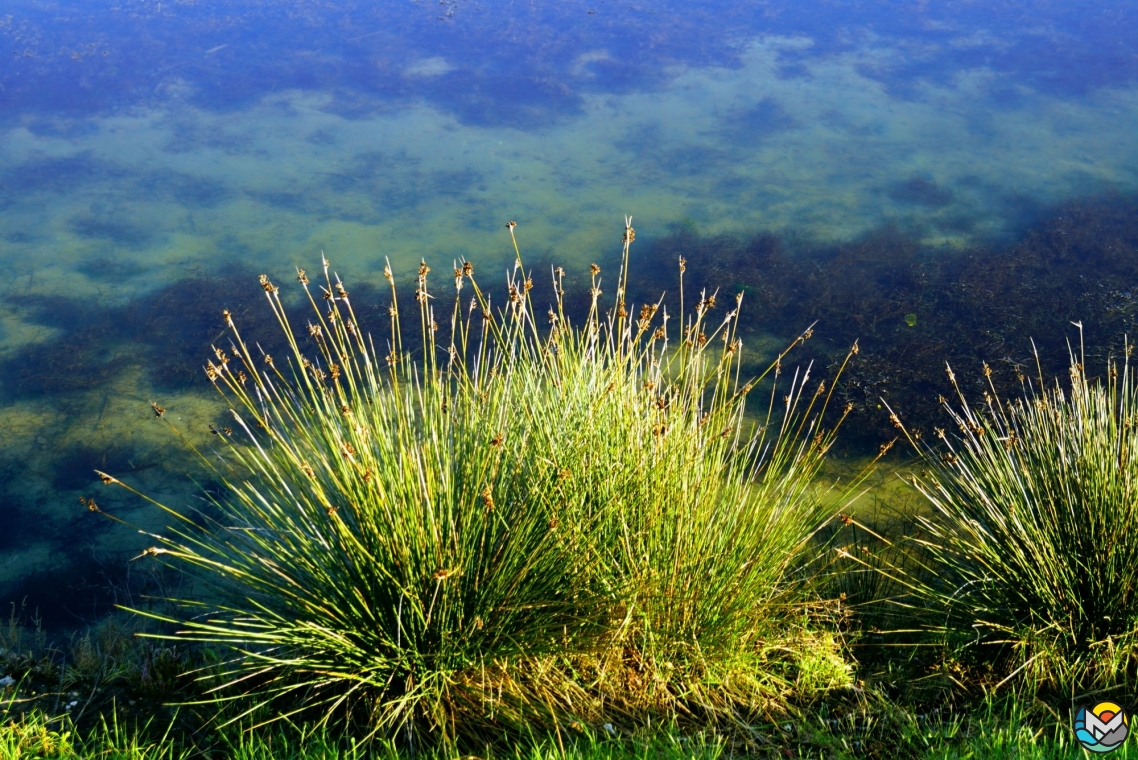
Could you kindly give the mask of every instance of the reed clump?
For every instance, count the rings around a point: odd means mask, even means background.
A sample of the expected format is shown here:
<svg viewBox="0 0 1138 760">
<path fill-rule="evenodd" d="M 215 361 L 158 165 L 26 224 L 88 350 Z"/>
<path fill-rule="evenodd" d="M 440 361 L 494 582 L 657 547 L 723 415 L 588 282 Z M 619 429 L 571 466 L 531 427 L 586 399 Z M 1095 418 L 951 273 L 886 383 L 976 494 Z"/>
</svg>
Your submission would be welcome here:
<svg viewBox="0 0 1138 760">
<path fill-rule="evenodd" d="M 906 573 L 897 575 L 907 589 L 906 602 L 933 610 L 929 626 L 945 635 L 960 660 L 996 665 L 994 684 L 1016 683 L 1036 693 L 1076 695 L 1092 691 L 1132 687 L 1138 663 L 1138 425 L 1138 384 L 1129 365 L 1130 345 L 1121 358 L 1109 358 L 1104 377 L 1089 378 L 1081 349 L 1070 353 L 1069 387 L 1057 380 L 1050 386 L 1019 374 L 1023 395 L 1011 400 L 1000 399 L 985 364 L 987 387 L 982 404 L 972 405 L 960 390 L 950 367 L 947 375 L 958 392 L 955 404 L 942 399 L 956 433 L 936 428 L 937 442 L 912 441 L 922 454 L 924 471 L 911 479 L 932 507 L 932 515 L 923 516 Z"/>
<path fill-rule="evenodd" d="M 811 380 L 809 370 L 782 377 L 785 353 L 811 336 L 805 331 L 757 378 L 740 377 L 741 342 L 735 331 L 742 296 L 719 305 L 716 294 L 701 293 L 690 313 L 676 319 L 657 304 L 625 304 L 628 251 L 635 234 L 628 219 L 612 307 L 604 309 L 599 268 L 593 265 L 588 315 L 572 325 L 562 305 L 562 269 L 551 271 L 557 302 L 539 311 L 509 223 L 517 260 L 507 275 L 504 304 L 492 304 L 468 261 L 454 264 L 452 297 L 434 291 L 430 266 L 421 264 L 414 288 L 417 313 L 400 314 L 392 270 L 389 336 L 380 348 L 358 323 L 348 290 L 325 260 L 318 285 L 299 269 L 296 277 L 314 311 L 299 331 L 287 318 L 278 287 L 262 275 L 261 286 L 291 350 L 273 357 L 242 336 L 228 311 L 223 316 L 232 342 L 216 347 L 205 373 L 232 408 L 233 422 L 212 428 L 217 446 L 196 448 L 223 488 L 212 515 L 188 515 L 163 505 L 174 522 L 143 554 L 193 571 L 215 595 L 184 602 L 176 637 L 229 647 L 233 654 L 217 671 L 219 696 L 245 697 L 235 721 L 273 702 L 276 717 L 306 711 L 364 721 L 373 733 L 452 742 L 535 728 L 604 730 L 662 717 L 726 721 L 783 710 L 789 695 L 844 686 L 851 678 L 835 637 L 816 626 L 828 611 L 808 593 L 811 538 L 831 513 L 827 495 L 814 481 L 844 412 L 826 415 L 831 385 Z M 748 398 L 760 384 L 769 396 L 755 418 L 744 416 Z M 421 350 L 404 341 L 409 320 Z M 106 472 L 104 483 L 134 489 Z"/>
</svg>

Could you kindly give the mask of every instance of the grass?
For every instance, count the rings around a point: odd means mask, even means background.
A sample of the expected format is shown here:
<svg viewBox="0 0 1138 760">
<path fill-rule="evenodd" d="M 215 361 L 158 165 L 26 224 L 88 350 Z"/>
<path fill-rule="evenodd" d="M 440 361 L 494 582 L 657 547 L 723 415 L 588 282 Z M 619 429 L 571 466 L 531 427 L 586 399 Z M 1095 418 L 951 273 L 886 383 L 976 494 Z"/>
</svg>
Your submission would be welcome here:
<svg viewBox="0 0 1138 760">
<path fill-rule="evenodd" d="M 271 357 L 241 335 L 229 312 L 221 312 L 232 342 L 216 348 L 205 372 L 233 410 L 233 428 L 214 426 L 218 446 L 194 448 L 222 490 L 209 511 L 188 515 L 159 503 L 175 522 L 142 554 L 193 572 L 203 590 L 181 604 L 180 616 L 141 613 L 178 627 L 172 638 L 229 648 L 231 655 L 202 674 L 217 685 L 202 698 L 235 700 L 227 719 L 304 717 L 320 726 L 345 719 L 366 735 L 453 747 L 541 730 L 582 735 L 614 723 L 623 731 L 663 720 L 729 727 L 786 714 L 792 702 L 852 684 L 838 637 L 822 624 L 835 610 L 811 588 L 814 535 L 836 510 L 833 496 L 817 486 L 815 478 L 846 412 L 829 408 L 834 385 L 781 365 L 790 349 L 811 337 L 808 329 L 758 377 L 742 377 L 737 324 L 742 295 L 723 306 L 705 292 L 684 315 L 681 260 L 681 314 L 625 302 L 628 251 L 635 234 L 628 219 L 612 306 L 603 309 L 599 267 L 592 267 L 591 306 L 581 324 L 571 324 L 561 301 L 563 271 L 551 272 L 558 301 L 541 315 L 529 296 L 533 284 L 508 224 L 517 257 L 498 308 L 466 262 L 455 263 L 453 303 L 431 289 L 430 266 L 421 264 L 415 282 L 416 313 L 401 314 L 392 271 L 389 337 L 382 349 L 357 321 L 347 289 L 324 260 L 321 285 L 298 269 L 297 280 L 313 311 L 303 329 L 291 324 L 277 287 L 263 275 L 261 285 L 291 349 L 288 356 Z M 762 387 L 766 393 L 757 414 L 746 416 L 748 397 Z M 135 490 L 112 473 L 101 473 L 106 484 Z"/>
<path fill-rule="evenodd" d="M 770 726 L 758 735 L 763 739 L 746 751 L 727 737 L 711 732 L 682 732 L 673 725 L 629 735 L 614 735 L 602 730 L 570 738 L 539 735 L 474 748 L 466 757 L 496 760 L 714 760 L 742 757 L 771 758 L 902 758 L 916 760 L 972 759 L 976 760 L 1078 758 L 1087 756 L 1075 744 L 1067 722 L 1026 698 L 1013 696 L 979 702 L 971 711 L 915 713 L 871 696 L 857 709 L 836 717 L 824 712 L 796 726 Z M 189 760 L 193 758 L 229 758 L 235 760 L 399 760 L 413 756 L 430 760 L 449 760 L 457 755 L 442 748 L 420 748 L 413 754 L 389 741 L 361 742 L 343 734 L 284 721 L 257 729 L 236 726 L 206 734 L 184 734 L 153 723 L 121 723 L 113 713 L 86 731 L 78 730 L 67 718 L 53 719 L 38 712 L 0 726 L 0 760 L 118 758 L 125 760 Z M 1112 755 L 1129 759 L 1137 755 L 1129 742 Z"/>
<path fill-rule="evenodd" d="M 551 270 L 556 301 L 541 315 L 510 223 L 516 259 L 498 302 L 467 262 L 455 262 L 453 299 L 435 290 L 425 261 L 414 279 L 414 308 L 400 300 L 391 270 L 388 336 L 377 342 L 358 321 L 347 288 L 325 260 L 318 285 L 298 269 L 298 289 L 312 310 L 305 326 L 266 275 L 260 284 L 289 349 L 273 358 L 223 310 L 229 343 L 215 347 L 205 372 L 233 413 L 206 446 L 175 428 L 158 402 L 151 407 L 200 458 L 209 477 L 208 507 L 189 512 L 153 501 L 172 521 L 139 555 L 193 578 L 154 611 L 133 611 L 155 624 L 142 644 L 112 626 L 55 648 L 13 620 L 1 633 L 0 665 L 20 678 L 7 686 L 1 757 L 246 758 L 702 758 L 739 757 L 1041 758 L 1082 756 L 1070 729 L 1070 708 L 1097 695 L 1132 693 L 1138 613 L 1135 601 L 1138 392 L 1126 353 L 1094 381 L 1073 350 L 1069 386 L 1021 377 L 1022 397 L 1002 400 L 989 376 L 983 405 L 971 405 L 949 369 L 957 400 L 943 404 L 959 434 L 938 430 L 929 442 L 890 417 L 921 456 L 909 480 L 931 509 L 894 522 L 892 532 L 840 511 L 860 481 L 827 490 L 822 467 L 850 407 L 832 408 L 836 380 L 784 368 L 788 353 L 811 337 L 809 328 L 754 377 L 745 375 L 738 321 L 742 295 L 721 306 L 715 292 L 684 302 L 682 258 L 677 315 L 662 303 L 626 304 L 628 255 L 636 233 L 626 220 L 622 267 L 605 308 L 599 267 L 593 266 L 587 314 L 571 321 L 562 300 L 564 271 Z M 110 472 L 102 482 L 149 498 Z"/>
<path fill-rule="evenodd" d="M 900 602 L 929 629 L 937 631 L 959 660 L 989 669 L 992 688 L 1013 682 L 1076 700 L 1089 693 L 1125 695 L 1132 692 L 1138 653 L 1138 535 L 1132 529 L 1138 517 L 1138 389 L 1129 363 L 1130 345 L 1121 357 L 1108 359 L 1102 379 L 1089 379 L 1081 352 L 1071 351 L 1069 387 L 1020 376 L 1024 395 L 1011 401 L 999 398 L 986 365 L 988 385 L 982 405 L 970 405 L 949 368 L 948 377 L 957 389 L 956 404 L 944 403 L 956 435 L 936 428 L 941 446 L 927 444 L 905 431 L 922 455 L 922 473 L 910 477 L 933 511 L 919 518 L 906 568 L 896 564 L 882 571 L 906 589 Z"/>
</svg>

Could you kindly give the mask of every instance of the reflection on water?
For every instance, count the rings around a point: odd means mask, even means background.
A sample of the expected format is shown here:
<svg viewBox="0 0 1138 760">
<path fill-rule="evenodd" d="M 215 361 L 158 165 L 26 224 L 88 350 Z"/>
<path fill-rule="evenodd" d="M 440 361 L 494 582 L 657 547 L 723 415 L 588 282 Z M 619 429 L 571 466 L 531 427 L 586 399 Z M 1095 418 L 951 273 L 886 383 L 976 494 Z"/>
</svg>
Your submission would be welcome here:
<svg viewBox="0 0 1138 760">
<path fill-rule="evenodd" d="M 0 309 L 0 469 L 0 594 L 41 606 L 52 626 L 77 623 L 102 613 L 139 543 L 135 535 L 83 512 L 80 495 L 148 531 L 162 528 L 161 515 L 119 492 L 101 491 L 93 469 L 106 469 L 182 507 L 195 505 L 194 464 L 149 409 L 156 398 L 189 439 L 209 445 L 209 425 L 225 418 L 200 371 L 227 307 L 264 342 L 275 339 L 255 278 L 262 270 L 285 282 L 293 265 L 313 267 L 323 249 L 363 302 L 380 309 L 383 261 L 409 273 L 422 257 L 442 268 L 461 256 L 476 262 L 484 281 L 513 257 L 501 224 L 514 218 L 529 261 L 565 265 L 572 279 L 619 249 L 622 213 L 635 216 L 644 294 L 671 286 L 675 258 L 686 254 L 695 283 L 747 292 L 752 349 L 821 317 L 813 358 L 860 336 L 866 349 L 864 369 L 852 372 L 868 438 L 881 434 L 873 400 L 885 394 L 920 416 L 946 357 L 1021 361 L 1026 338 L 1080 315 L 1121 331 L 1134 315 L 1125 254 L 1133 252 L 1138 153 L 1131 129 L 1138 120 L 1138 72 L 1126 35 L 1105 9 L 1076 18 L 1063 9 L 1037 9 L 1031 26 L 998 2 L 966 21 L 938 11 L 895 12 L 887 3 L 854 12 L 799 3 L 751 9 L 657 3 L 651 11 L 620 3 L 481 6 L 456 0 L 376 8 L 348 3 L 311 14 L 261 2 L 203 8 L 142 2 L 74 12 L 65 23 L 21 1 L 0 22 L 12 58 L 0 72 L 0 248 L 9 292 Z"/>
</svg>

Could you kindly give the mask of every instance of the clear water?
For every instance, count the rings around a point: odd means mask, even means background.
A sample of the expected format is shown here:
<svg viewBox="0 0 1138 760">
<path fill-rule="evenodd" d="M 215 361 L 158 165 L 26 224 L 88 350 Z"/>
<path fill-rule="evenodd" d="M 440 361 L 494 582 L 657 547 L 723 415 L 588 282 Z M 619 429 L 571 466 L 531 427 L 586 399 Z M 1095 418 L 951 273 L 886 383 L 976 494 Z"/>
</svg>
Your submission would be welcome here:
<svg viewBox="0 0 1138 760">
<path fill-rule="evenodd" d="M 77 497 L 88 496 L 142 528 L 158 530 L 165 521 L 151 508 L 101 489 L 91 469 L 108 468 L 172 502 L 192 503 L 191 464 L 148 406 L 158 399 L 188 436 L 201 439 L 219 412 L 197 368 L 221 330 L 221 308 L 256 309 L 258 272 L 288 282 L 294 265 L 316 269 L 322 249 L 350 283 L 379 285 L 383 259 L 408 272 L 423 256 L 442 268 L 462 256 L 491 271 L 510 259 L 503 223 L 514 218 L 526 250 L 578 269 L 619 247 L 623 214 L 632 214 L 641 241 L 687 228 L 707 235 L 765 230 L 812 241 L 844 241 L 890 224 L 928 245 L 958 248 L 1015 235 L 1043 209 L 1073 197 L 1138 190 L 1138 6 L 1125 2 L 824 2 L 817 0 L 717 3 L 670 0 L 406 0 L 305 2 L 108 0 L 6 1 L 0 9 L 0 254 L 8 292 L 0 307 L 0 594 L 41 609 L 49 625 L 89 622 L 126 588 L 127 561 L 147 540 L 85 513 Z"/>
</svg>

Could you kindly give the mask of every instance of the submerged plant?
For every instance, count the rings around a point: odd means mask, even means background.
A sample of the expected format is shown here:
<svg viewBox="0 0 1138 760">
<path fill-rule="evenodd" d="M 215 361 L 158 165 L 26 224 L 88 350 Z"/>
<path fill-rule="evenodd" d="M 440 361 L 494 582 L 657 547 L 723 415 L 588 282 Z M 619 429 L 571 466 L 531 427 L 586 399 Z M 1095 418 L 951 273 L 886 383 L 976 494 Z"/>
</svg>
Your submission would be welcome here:
<svg viewBox="0 0 1138 760">
<path fill-rule="evenodd" d="M 264 275 L 260 282 L 292 350 L 289 356 L 268 356 L 243 338 L 227 311 L 231 345 L 216 348 L 205 372 L 233 409 L 233 428 L 212 426 L 222 446 L 200 453 L 224 488 L 215 505 L 222 516 L 187 516 L 163 506 L 177 521 L 145 554 L 194 569 L 216 595 L 187 603 L 177 637 L 231 646 L 235 654 L 221 669 L 223 687 L 251 697 L 244 715 L 274 700 L 295 697 L 278 715 L 315 707 L 327 717 L 349 711 L 383 734 L 410 727 L 444 740 L 539 719 L 567 725 L 597 720 L 622 709 L 669 708 L 687 698 L 713 708 L 731 704 L 731 688 L 743 695 L 743 709 L 759 709 L 778 689 L 765 686 L 761 660 L 787 659 L 785 611 L 803 597 L 794 593 L 812 535 L 828 515 L 823 496 L 811 485 L 838 426 L 821 427 L 830 391 L 798 373 L 753 423 L 744 418 L 746 398 L 762 378 L 740 379 L 737 325 L 741 296 L 718 310 L 715 294 L 701 294 L 693 313 L 677 327 L 656 304 L 625 304 L 627 256 L 634 232 L 628 219 L 614 306 L 602 311 L 599 268 L 593 265 L 592 305 L 582 325 L 569 324 L 561 304 L 562 270 L 552 271 L 558 301 L 540 318 L 530 296 L 532 277 L 518 258 L 507 278 L 505 303 L 495 310 L 468 263 L 455 264 L 453 307 L 443 316 L 423 262 L 415 282 L 421 355 L 406 345 L 391 273 L 390 341 L 380 350 L 358 322 L 346 288 L 324 260 L 323 283 L 313 287 L 303 269 L 296 276 L 313 308 L 313 317 L 299 333 L 287 319 L 277 287 Z M 833 653 L 834 639 L 821 637 L 810 644 Z M 766 372 L 779 376 L 784 350 Z M 129 487 L 109 473 L 103 482 Z"/>
<path fill-rule="evenodd" d="M 927 572 L 906 574 L 905 583 L 919 604 L 931 604 L 946 633 L 967 645 L 987 645 L 987 660 L 1001 663 L 1004 683 L 1019 675 L 1030 688 L 1062 689 L 1071 693 L 1132 683 L 1138 658 L 1138 440 L 1138 384 L 1129 366 L 1130 345 L 1121 360 L 1108 360 L 1106 378 L 1088 379 L 1081 354 L 1071 353 L 1069 393 L 1058 383 L 1046 390 L 1041 377 L 1039 391 L 1022 374 L 1023 397 L 1006 402 L 997 395 L 986 365 L 989 387 L 981 407 L 970 406 L 949 368 L 948 377 L 957 389 L 958 405 L 944 404 L 959 435 L 936 429 L 943 448 L 918 444 L 926 474 L 911 479 L 933 508 L 933 515 L 922 518 L 922 537 L 917 541 Z"/>
</svg>

